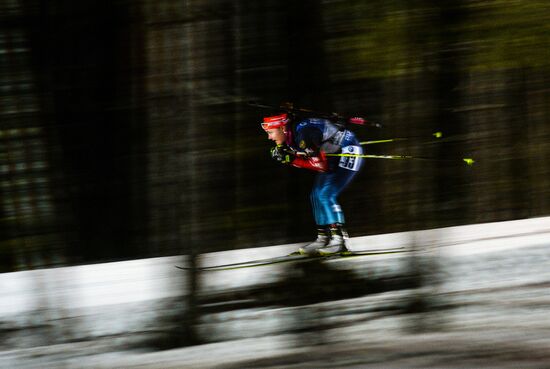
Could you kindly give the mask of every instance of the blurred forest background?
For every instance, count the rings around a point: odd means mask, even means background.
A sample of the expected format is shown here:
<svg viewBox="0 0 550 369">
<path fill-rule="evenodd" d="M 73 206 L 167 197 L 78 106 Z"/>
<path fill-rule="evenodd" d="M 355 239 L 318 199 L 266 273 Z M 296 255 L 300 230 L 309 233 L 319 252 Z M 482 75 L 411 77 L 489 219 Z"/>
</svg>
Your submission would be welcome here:
<svg viewBox="0 0 550 369">
<path fill-rule="evenodd" d="M 361 139 L 430 135 L 441 130 L 447 138 L 434 145 L 420 140 L 366 147 L 373 154 L 412 154 L 442 158 L 474 157 L 475 166 L 409 161 L 368 160 L 361 174 L 341 198 L 351 236 L 356 236 L 550 215 L 550 125 L 547 120 L 550 104 L 550 2 L 541 0 L 261 0 L 77 0 L 0 0 L 0 271 L 180 254 L 306 241 L 315 237 L 308 196 L 314 173 L 282 166 L 269 158 L 270 145 L 259 125 L 263 115 L 270 113 L 247 106 L 249 99 L 275 104 L 290 100 L 298 106 L 361 115 L 383 123 L 383 129 L 355 128 Z"/>
</svg>

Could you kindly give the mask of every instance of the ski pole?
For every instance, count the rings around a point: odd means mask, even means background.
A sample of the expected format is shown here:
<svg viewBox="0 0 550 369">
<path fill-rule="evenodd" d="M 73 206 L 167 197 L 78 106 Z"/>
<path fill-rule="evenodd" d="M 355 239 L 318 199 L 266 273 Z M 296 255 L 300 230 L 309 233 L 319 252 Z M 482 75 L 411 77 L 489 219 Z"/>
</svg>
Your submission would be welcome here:
<svg viewBox="0 0 550 369">
<path fill-rule="evenodd" d="M 411 140 L 418 138 L 427 138 L 423 136 L 415 136 L 413 137 L 400 137 L 396 138 L 386 139 L 367 141 L 360 142 L 361 145 L 368 145 L 386 143 Z M 431 135 L 435 137 L 435 138 L 439 138 L 443 137 L 443 136 L 442 132 L 436 132 Z"/>
<path fill-rule="evenodd" d="M 380 155 L 358 154 L 324 154 L 327 156 L 352 157 L 372 159 L 378 159 L 401 160 L 417 160 L 437 162 L 459 162 L 457 161 L 465 162 L 468 166 L 472 166 L 475 162 L 473 158 L 448 159 L 440 159 L 436 158 L 422 157 L 406 155 Z"/>
</svg>

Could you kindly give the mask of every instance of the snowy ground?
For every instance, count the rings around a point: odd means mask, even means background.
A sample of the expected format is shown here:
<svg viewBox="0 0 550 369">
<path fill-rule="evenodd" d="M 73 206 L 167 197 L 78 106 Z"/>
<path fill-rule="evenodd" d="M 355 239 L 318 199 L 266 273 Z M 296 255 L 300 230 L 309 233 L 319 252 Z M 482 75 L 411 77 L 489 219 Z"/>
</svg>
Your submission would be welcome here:
<svg viewBox="0 0 550 369">
<path fill-rule="evenodd" d="M 349 247 L 375 249 L 402 247 L 419 249 L 418 258 L 430 281 L 421 289 L 395 289 L 348 299 L 297 306 L 251 307 L 228 311 L 214 311 L 203 317 L 198 331 L 211 343 L 191 347 L 152 352 L 142 344 L 168 326 L 166 316 L 173 315 L 186 289 L 185 273 L 173 267 L 186 262 L 183 257 L 161 258 L 12 273 L 0 274 L 0 368 L 215 368 L 271 367 L 284 368 L 360 368 L 447 367 L 550 368 L 550 217 L 525 220 L 356 238 L 351 240 Z M 205 295 L 221 295 L 281 280 L 293 265 L 274 265 L 249 269 L 204 273 L 201 280 Z M 380 277 L 398 275 L 410 267 L 410 258 L 406 253 L 329 261 L 331 268 L 349 270 L 361 276 Z M 205 255 L 200 259 L 203 266 L 282 255 L 294 249 L 297 245 L 283 245 L 259 249 L 238 250 Z M 426 297 L 437 307 L 429 312 L 403 314 L 402 310 L 415 296 Z M 304 318 L 306 330 L 295 331 L 297 320 Z"/>
</svg>

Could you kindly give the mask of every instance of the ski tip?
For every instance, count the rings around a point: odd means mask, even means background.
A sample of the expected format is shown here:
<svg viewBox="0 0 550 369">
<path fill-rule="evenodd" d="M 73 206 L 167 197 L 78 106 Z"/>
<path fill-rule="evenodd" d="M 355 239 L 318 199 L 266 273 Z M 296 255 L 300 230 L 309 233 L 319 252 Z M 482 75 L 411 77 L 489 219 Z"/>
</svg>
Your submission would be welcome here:
<svg viewBox="0 0 550 369">
<path fill-rule="evenodd" d="M 474 159 L 470 158 L 463 158 L 463 160 L 468 166 L 472 166 L 475 162 Z"/>
</svg>

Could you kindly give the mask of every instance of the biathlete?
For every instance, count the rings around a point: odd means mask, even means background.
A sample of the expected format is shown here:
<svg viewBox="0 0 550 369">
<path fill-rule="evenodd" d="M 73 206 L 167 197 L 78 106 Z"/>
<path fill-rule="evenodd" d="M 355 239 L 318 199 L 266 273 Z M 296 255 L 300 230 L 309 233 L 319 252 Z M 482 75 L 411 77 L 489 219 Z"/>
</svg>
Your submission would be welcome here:
<svg viewBox="0 0 550 369">
<path fill-rule="evenodd" d="M 287 113 L 263 118 L 262 127 L 267 133 L 269 139 L 275 142 L 276 146 L 271 149 L 272 158 L 284 164 L 288 164 L 295 167 L 309 169 L 317 172 L 310 198 L 317 229 L 317 236 L 316 240 L 300 248 L 299 253 L 306 255 L 329 255 L 347 251 L 345 241 L 348 237 L 345 228 L 345 220 L 343 211 L 337 199 L 339 195 L 350 183 L 362 167 L 363 159 L 355 156 L 333 156 L 327 157 L 326 154 L 344 154 L 359 155 L 363 154 L 363 150 L 353 132 L 340 129 L 329 120 L 318 118 L 307 118 L 294 122 Z"/>
</svg>

